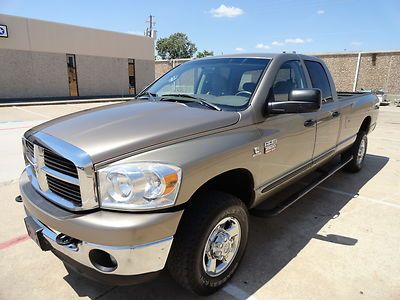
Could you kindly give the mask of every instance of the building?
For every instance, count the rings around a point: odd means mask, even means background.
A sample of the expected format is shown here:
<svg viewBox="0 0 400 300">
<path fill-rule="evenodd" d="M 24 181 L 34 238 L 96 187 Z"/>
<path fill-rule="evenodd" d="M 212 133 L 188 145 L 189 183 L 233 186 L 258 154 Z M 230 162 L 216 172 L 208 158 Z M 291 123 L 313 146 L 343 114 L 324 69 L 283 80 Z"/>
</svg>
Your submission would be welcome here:
<svg viewBox="0 0 400 300">
<path fill-rule="evenodd" d="M 26 98 L 82 96 L 126 96 L 130 94 L 135 94 L 154 80 L 154 40 L 148 37 L 87 28 L 0 14 L 0 101 L 9 98 Z"/>
<path fill-rule="evenodd" d="M 388 50 L 385 51 L 351 52 L 330 53 L 314 54 L 325 61 L 333 76 L 338 90 L 343 91 L 358 91 L 362 89 L 369 90 L 374 89 L 383 90 L 387 94 L 396 98 L 400 95 L 400 50 Z"/>
</svg>

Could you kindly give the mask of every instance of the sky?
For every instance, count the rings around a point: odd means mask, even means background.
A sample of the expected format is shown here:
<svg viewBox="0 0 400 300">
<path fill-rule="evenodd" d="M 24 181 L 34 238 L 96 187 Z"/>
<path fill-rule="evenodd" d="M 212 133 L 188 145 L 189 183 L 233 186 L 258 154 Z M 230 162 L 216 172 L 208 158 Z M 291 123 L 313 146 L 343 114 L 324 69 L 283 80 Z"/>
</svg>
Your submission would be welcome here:
<svg viewBox="0 0 400 300">
<path fill-rule="evenodd" d="M 175 32 L 185 32 L 191 41 L 195 43 L 199 51 L 205 50 L 212 51 L 216 54 L 224 54 L 246 52 L 271 52 L 294 51 L 298 53 L 319 53 L 343 51 L 367 51 L 400 49 L 400 0 L 263 0 L 226 0 L 218 1 L 204 0 L 200 1 L 180 0 L 158 1 L 137 1 L 117 0 L 109 1 L 43 0 L 39 1 L 25 0 L 0 0 L 0 13 L 107 30 L 142 35 L 147 25 L 145 22 L 150 14 L 154 15 L 159 38 L 166 37 Z"/>
</svg>

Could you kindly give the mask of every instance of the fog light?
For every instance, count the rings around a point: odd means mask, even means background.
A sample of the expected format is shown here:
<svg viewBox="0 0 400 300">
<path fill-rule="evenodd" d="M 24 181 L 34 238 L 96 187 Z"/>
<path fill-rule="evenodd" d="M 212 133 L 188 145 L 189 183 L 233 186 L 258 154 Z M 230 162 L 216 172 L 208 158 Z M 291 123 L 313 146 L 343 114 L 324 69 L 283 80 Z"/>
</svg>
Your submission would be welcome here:
<svg viewBox="0 0 400 300">
<path fill-rule="evenodd" d="M 96 249 L 94 249 L 89 252 L 89 258 L 93 266 L 99 270 L 103 272 L 111 272 L 115 270 L 118 266 L 116 259 L 110 254 L 102 250 Z"/>
</svg>

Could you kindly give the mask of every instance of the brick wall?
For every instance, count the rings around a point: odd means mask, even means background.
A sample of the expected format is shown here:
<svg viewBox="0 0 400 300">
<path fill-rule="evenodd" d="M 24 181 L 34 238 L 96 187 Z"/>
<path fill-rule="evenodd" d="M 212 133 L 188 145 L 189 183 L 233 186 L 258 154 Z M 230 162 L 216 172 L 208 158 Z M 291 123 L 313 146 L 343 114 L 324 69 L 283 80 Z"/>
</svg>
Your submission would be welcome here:
<svg viewBox="0 0 400 300">
<path fill-rule="evenodd" d="M 319 55 L 318 57 L 324 60 L 330 71 L 334 80 L 336 87 L 337 91 L 352 91 L 355 76 L 356 68 L 357 64 L 358 54 L 352 54 L 350 55 Z"/>
<path fill-rule="evenodd" d="M 382 89 L 388 94 L 395 94 L 400 95 L 400 51 L 383 51 L 374 53 L 370 52 L 361 54 L 361 58 L 356 90 L 365 89 Z M 354 83 L 358 57 L 358 53 L 332 53 L 328 54 L 315 54 L 325 61 L 333 76 L 338 91 L 352 91 Z M 161 60 L 155 62 L 155 77 L 158 78 L 173 67 L 189 60 L 180 59 L 171 61 Z"/>
<path fill-rule="evenodd" d="M 155 79 L 157 79 L 167 72 L 171 69 L 172 69 L 172 61 L 160 60 L 156 60 L 155 63 Z"/>
<path fill-rule="evenodd" d="M 360 68 L 360 72 L 357 84 L 357 88 L 371 88 L 382 89 L 390 94 L 400 94 L 400 52 L 398 53 L 386 53 L 368 54 L 362 55 Z"/>
</svg>

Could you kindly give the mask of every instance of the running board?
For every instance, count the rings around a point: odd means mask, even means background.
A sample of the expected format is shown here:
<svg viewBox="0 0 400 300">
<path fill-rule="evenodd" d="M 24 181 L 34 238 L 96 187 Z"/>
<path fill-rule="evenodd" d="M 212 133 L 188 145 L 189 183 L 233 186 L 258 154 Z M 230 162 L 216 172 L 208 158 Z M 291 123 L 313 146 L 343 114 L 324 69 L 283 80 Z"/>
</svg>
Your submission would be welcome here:
<svg viewBox="0 0 400 300">
<path fill-rule="evenodd" d="M 257 217 L 263 218 L 267 218 L 279 215 L 282 212 L 288 208 L 320 184 L 330 177 L 353 159 L 351 156 L 350 158 L 336 166 L 331 169 L 332 170 L 327 171 L 317 170 L 323 174 L 312 182 L 305 186 L 305 188 L 295 193 L 279 203 L 276 207 L 269 209 L 257 209 L 257 208 L 250 210 L 251 214 Z"/>
</svg>

